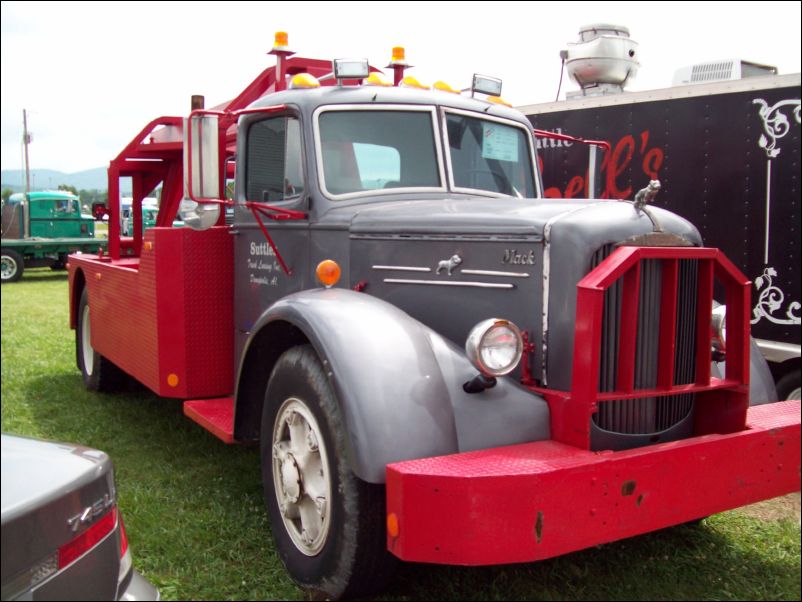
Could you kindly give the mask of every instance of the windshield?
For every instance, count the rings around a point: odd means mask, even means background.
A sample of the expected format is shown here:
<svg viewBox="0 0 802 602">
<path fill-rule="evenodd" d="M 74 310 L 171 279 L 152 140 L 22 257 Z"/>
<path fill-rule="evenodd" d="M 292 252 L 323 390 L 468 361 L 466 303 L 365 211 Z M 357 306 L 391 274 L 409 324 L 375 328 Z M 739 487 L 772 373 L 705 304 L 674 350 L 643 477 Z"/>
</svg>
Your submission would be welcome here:
<svg viewBox="0 0 802 602">
<path fill-rule="evenodd" d="M 324 187 L 331 194 L 336 196 L 384 189 L 413 188 L 441 189 L 443 185 L 440 178 L 434 132 L 432 111 L 427 109 L 422 111 L 398 110 L 329 110 L 321 113 L 318 120 Z"/>
<path fill-rule="evenodd" d="M 446 118 L 449 149 L 454 188 L 460 189 L 480 190 L 507 195 L 530 198 L 536 196 L 534 181 L 534 170 L 531 160 L 531 153 L 526 132 L 521 128 L 494 121 L 449 112 Z"/>
</svg>

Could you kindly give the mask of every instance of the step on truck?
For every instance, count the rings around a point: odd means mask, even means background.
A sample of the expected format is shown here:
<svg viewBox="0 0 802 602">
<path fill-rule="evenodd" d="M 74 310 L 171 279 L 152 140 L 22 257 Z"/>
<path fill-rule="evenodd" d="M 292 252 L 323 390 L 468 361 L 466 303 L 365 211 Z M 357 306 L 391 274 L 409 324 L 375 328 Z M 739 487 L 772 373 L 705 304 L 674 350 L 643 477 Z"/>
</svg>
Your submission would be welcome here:
<svg viewBox="0 0 802 602">
<path fill-rule="evenodd" d="M 55 270 L 65 270 L 68 255 L 76 252 L 97 254 L 105 249 L 107 240 L 95 237 L 95 220 L 91 215 L 83 213 L 78 196 L 66 191 L 40 191 L 12 194 L 2 207 L 2 262 L 1 267 L 2 283 L 15 282 L 21 278 L 26 268 L 37 267 L 49 267 Z"/>
<path fill-rule="evenodd" d="M 109 202 L 119 203 L 118 177 L 133 178 L 135 206 L 161 183 L 161 207 L 156 227 L 121 240 L 118 221 L 110 220 L 109 254 L 69 257 L 70 322 L 76 333 L 76 359 L 88 389 L 110 392 L 132 377 L 162 397 L 184 399 L 185 414 L 226 443 L 259 443 L 265 500 L 278 552 L 292 578 L 306 590 L 333 598 L 363 596 L 382 588 L 397 561 L 477 565 L 535 561 L 674 525 L 800 489 L 800 402 L 777 402 L 764 359 L 749 349 L 749 281 L 719 249 L 706 247 L 694 225 L 668 211 L 624 200 L 568 201 L 544 198 L 531 124 L 499 98 L 501 81 L 476 75 L 469 96 L 440 81 L 429 89 L 407 74 L 402 49 L 394 49 L 390 82 L 364 61 L 296 58 L 278 33 L 271 66 L 232 100 L 207 111 L 196 98 L 190 116 L 154 119 L 109 165 Z M 188 228 L 169 228 L 179 209 Z"/>
</svg>

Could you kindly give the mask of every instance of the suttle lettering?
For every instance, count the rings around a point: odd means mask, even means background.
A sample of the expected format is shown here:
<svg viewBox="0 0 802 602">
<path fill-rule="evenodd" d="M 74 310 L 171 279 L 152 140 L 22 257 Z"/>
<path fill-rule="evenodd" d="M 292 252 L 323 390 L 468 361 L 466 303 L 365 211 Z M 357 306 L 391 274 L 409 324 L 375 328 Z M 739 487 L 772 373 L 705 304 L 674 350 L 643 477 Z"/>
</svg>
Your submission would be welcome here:
<svg viewBox="0 0 802 602">
<path fill-rule="evenodd" d="M 275 253 L 267 242 L 258 243 L 252 242 L 250 244 L 250 255 L 263 256 L 275 256 Z"/>
</svg>

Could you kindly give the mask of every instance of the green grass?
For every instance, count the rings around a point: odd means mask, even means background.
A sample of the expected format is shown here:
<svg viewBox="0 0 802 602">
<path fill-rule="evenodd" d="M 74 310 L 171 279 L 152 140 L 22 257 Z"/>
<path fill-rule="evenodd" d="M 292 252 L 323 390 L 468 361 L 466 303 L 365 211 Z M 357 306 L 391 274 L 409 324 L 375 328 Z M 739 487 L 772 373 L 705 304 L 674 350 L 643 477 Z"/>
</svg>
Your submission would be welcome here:
<svg viewBox="0 0 802 602">
<path fill-rule="evenodd" d="M 111 396 L 86 392 L 75 364 L 74 333 L 69 329 L 66 273 L 30 269 L 19 283 L 2 286 L 2 431 L 80 443 L 107 451 L 115 462 L 119 497 L 137 569 L 160 588 L 163 598 L 209 600 L 242 599 L 302 599 L 302 593 L 289 580 L 273 548 L 261 490 L 258 452 L 255 448 L 226 446 L 184 417 L 179 401 L 162 399 L 145 390 Z M 480 568 L 403 565 L 382 599 L 393 600 L 485 599 L 490 600 L 800 600 L 800 525 L 796 519 L 760 520 L 734 511 L 710 517 L 697 527 L 679 527 L 533 564 Z"/>
</svg>

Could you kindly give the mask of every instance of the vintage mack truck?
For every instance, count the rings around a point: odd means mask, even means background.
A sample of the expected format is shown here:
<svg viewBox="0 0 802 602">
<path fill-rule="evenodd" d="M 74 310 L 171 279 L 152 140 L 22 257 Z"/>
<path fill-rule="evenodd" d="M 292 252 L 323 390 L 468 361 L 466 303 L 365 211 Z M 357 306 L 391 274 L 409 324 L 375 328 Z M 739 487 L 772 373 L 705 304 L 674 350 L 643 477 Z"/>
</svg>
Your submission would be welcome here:
<svg viewBox="0 0 802 602">
<path fill-rule="evenodd" d="M 105 248 L 106 240 L 95 238 L 94 219 L 91 215 L 83 214 L 78 196 L 65 191 L 36 191 L 36 192 L 12 194 L 2 207 L 2 283 L 15 282 L 21 278 L 26 267 L 50 267 L 55 270 L 64 270 L 68 254 L 78 252 L 97 253 Z"/>
<path fill-rule="evenodd" d="M 131 377 L 163 397 L 184 399 L 185 414 L 227 443 L 260 443 L 265 500 L 277 549 L 291 577 L 304 589 L 332 598 L 366 595 L 383 587 L 397 560 L 466 565 L 529 562 L 671 526 L 800 489 L 800 402 L 772 402 L 773 388 L 764 360 L 749 350 L 749 282 L 719 250 L 705 247 L 694 225 L 667 211 L 624 200 L 544 199 L 531 126 L 522 114 L 499 101 L 500 81 L 475 75 L 470 97 L 439 81 L 430 90 L 406 75 L 402 49 L 394 49 L 389 83 L 363 60 L 327 61 L 292 57 L 284 36 L 276 35 L 275 62 L 234 99 L 208 111 L 196 105 L 189 118 L 163 117 L 150 122 L 109 166 L 109 198 L 112 214 L 119 203 L 119 177 L 133 178 L 135 208 L 160 183 L 162 194 L 157 227 L 123 238 L 112 215 L 108 254 L 69 257 L 70 322 L 76 333 L 76 360 L 88 389 L 110 392 Z M 169 228 L 180 207 L 187 228 Z M 233 199 L 224 193 L 233 177 Z"/>
</svg>

